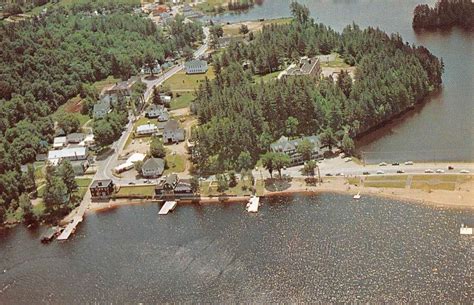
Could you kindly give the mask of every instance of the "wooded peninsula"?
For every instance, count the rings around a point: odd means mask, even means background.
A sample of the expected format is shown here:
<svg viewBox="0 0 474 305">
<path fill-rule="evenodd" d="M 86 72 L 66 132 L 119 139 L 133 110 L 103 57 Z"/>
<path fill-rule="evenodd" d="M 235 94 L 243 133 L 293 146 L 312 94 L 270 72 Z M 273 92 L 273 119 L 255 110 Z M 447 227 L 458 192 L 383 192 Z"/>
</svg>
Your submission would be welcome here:
<svg viewBox="0 0 474 305">
<path fill-rule="evenodd" d="M 470 0 L 439 0 L 433 8 L 431 8 L 426 4 L 417 5 L 414 11 L 413 24 L 413 28 L 418 29 L 425 28 L 425 29 L 448 28 L 455 26 L 459 26 L 467 29 L 474 27 L 474 3 Z"/>
<path fill-rule="evenodd" d="M 196 146 L 193 151 L 193 160 L 197 173 L 209 174 L 252 167 L 260 158 L 261 154 L 270 151 L 270 144 L 282 136 L 295 137 L 303 135 L 320 135 L 322 144 L 330 147 L 340 143 L 344 150 L 350 153 L 354 150 L 352 139 L 358 135 L 411 107 L 440 86 L 442 81 L 443 63 L 422 46 L 410 46 L 397 34 L 389 35 L 378 29 L 370 28 L 363 30 L 354 24 L 347 26 L 340 34 L 322 24 L 315 23 L 306 7 L 293 3 L 291 7 L 294 18 L 291 23 L 264 26 L 260 34 L 250 35 L 248 43 L 233 41 L 224 51 L 213 57 L 216 79 L 205 83 L 197 93 L 194 109 L 201 125 L 194 130 L 193 136 Z M 319 54 L 328 54 L 337 52 L 347 64 L 357 66 L 354 79 L 347 73 L 342 72 L 336 82 L 330 76 L 317 81 L 307 77 L 288 77 L 266 81 L 254 81 L 254 75 L 263 75 L 280 70 L 288 63 L 297 63 L 301 56 L 312 57 Z"/>
</svg>

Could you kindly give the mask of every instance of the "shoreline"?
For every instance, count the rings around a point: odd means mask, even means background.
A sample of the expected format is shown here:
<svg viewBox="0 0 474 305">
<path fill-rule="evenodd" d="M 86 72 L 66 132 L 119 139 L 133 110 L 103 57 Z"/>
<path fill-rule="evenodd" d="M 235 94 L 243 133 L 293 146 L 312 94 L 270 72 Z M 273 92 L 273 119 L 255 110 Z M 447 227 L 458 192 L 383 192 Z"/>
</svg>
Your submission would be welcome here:
<svg viewBox="0 0 474 305">
<path fill-rule="evenodd" d="M 361 195 L 372 196 L 400 201 L 411 204 L 416 204 L 434 208 L 469 210 L 474 210 L 474 195 L 471 195 L 470 191 L 449 191 L 437 190 L 430 192 L 422 190 L 391 188 L 360 187 L 347 184 L 342 179 L 322 183 L 317 186 L 304 186 L 294 183 L 287 189 L 279 191 L 270 192 L 266 191 L 260 198 L 269 199 L 280 197 L 307 196 L 317 196 L 321 194 L 333 193 L 352 196 L 360 192 Z M 161 202 L 163 200 L 135 199 L 119 199 L 106 202 L 92 202 L 87 211 L 86 214 L 106 211 L 118 208 L 122 206 L 143 205 Z M 177 204 L 188 204 L 204 206 L 216 204 L 237 203 L 241 204 L 247 202 L 251 196 L 226 196 L 204 197 L 193 199 L 182 200 Z M 355 199 L 349 198 L 355 201 Z"/>
</svg>

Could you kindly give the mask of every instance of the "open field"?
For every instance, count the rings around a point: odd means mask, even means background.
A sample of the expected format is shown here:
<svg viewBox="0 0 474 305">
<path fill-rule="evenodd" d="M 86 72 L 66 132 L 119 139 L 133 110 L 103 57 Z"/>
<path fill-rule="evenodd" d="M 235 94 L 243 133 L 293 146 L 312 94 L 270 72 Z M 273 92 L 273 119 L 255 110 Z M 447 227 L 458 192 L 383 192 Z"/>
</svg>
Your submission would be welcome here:
<svg viewBox="0 0 474 305">
<path fill-rule="evenodd" d="M 275 24 L 287 24 L 291 22 L 292 18 L 279 18 L 275 19 L 271 19 L 262 21 L 248 21 L 237 23 L 230 24 L 226 25 L 223 26 L 224 34 L 224 35 L 231 36 L 242 36 L 239 32 L 239 30 L 242 24 L 245 24 L 248 28 L 250 32 L 255 32 L 260 31 L 263 27 L 264 25 Z"/>
<path fill-rule="evenodd" d="M 352 67 L 343 61 L 345 60 L 337 53 L 333 53 L 327 56 L 321 56 L 320 59 L 321 63 L 321 67 L 323 68 L 327 67 L 328 68 L 347 68 Z"/>
<path fill-rule="evenodd" d="M 270 80 L 276 79 L 278 76 L 282 71 L 277 71 L 263 75 L 255 75 L 254 74 L 253 79 L 255 83 L 260 83 L 260 81 L 267 82 Z"/>
<path fill-rule="evenodd" d="M 184 108 L 189 107 L 190 103 L 195 99 L 195 97 L 194 93 L 190 93 L 186 92 L 187 93 L 176 93 L 175 96 L 178 95 L 179 95 L 179 97 L 175 97 L 173 100 L 172 98 L 170 110 L 174 110 Z"/>
<path fill-rule="evenodd" d="M 172 173 L 180 173 L 185 171 L 186 167 L 186 160 L 184 156 L 178 154 L 174 155 L 167 154 L 165 158 L 167 166 L 167 168 L 162 175 L 166 175 Z"/>
<path fill-rule="evenodd" d="M 155 187 L 154 185 L 147 185 L 145 186 L 122 186 L 116 195 L 119 196 L 132 196 L 136 195 L 143 196 L 148 196 L 150 197 L 154 195 L 154 191 Z"/>
<path fill-rule="evenodd" d="M 212 66 L 210 66 L 208 71 L 204 74 L 197 74 L 187 75 L 185 71 L 181 71 L 177 73 L 164 82 L 163 85 L 165 87 L 169 87 L 173 93 L 178 92 L 193 92 L 198 89 L 200 84 L 203 83 L 206 77 L 210 80 L 214 79 L 215 75 L 214 70 Z"/>
<path fill-rule="evenodd" d="M 212 196 L 218 196 L 223 194 L 235 196 L 249 196 L 253 194 L 249 188 L 250 184 L 246 181 L 245 184 L 243 181 L 239 181 L 235 187 L 230 188 L 223 192 L 217 192 L 217 181 L 212 182 L 205 182 L 201 183 L 200 187 L 200 191 L 201 195 L 205 197 Z M 264 194 L 264 183 L 260 180 L 256 180 L 256 194 L 260 196 Z M 246 187 L 244 190 L 244 184 Z"/>
</svg>

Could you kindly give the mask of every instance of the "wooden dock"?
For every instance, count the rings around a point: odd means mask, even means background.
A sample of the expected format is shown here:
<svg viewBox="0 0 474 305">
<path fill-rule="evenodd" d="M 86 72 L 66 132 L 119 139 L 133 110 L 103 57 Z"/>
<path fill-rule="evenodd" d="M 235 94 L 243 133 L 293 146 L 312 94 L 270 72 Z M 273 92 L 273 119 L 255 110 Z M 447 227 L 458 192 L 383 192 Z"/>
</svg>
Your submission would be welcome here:
<svg viewBox="0 0 474 305">
<path fill-rule="evenodd" d="M 169 212 L 174 210 L 177 205 L 177 201 L 166 201 L 162 207 L 159 212 L 159 215 L 165 215 L 169 213 Z"/>
<path fill-rule="evenodd" d="M 251 197 L 247 205 L 247 211 L 251 213 L 255 213 L 258 212 L 259 204 L 259 202 L 260 198 L 256 196 L 252 196 L 254 197 Z"/>
<path fill-rule="evenodd" d="M 75 230 L 77 226 L 83 219 L 83 217 L 78 215 L 79 216 L 75 216 L 72 222 L 68 224 L 62 232 L 57 238 L 57 240 L 67 240 L 72 233 L 74 233 Z"/>
</svg>

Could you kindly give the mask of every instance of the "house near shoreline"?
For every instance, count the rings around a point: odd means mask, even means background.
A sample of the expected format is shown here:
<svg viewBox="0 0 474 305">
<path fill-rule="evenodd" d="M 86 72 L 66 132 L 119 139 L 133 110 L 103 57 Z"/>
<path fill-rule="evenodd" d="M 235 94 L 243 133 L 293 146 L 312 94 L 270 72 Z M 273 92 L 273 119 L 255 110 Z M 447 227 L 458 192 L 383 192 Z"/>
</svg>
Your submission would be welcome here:
<svg viewBox="0 0 474 305">
<path fill-rule="evenodd" d="M 99 199 L 105 199 L 110 198 L 115 189 L 114 183 L 111 179 L 107 179 L 105 180 L 95 180 L 91 185 L 89 189 L 90 189 L 91 194 L 92 198 Z"/>
<path fill-rule="evenodd" d="M 156 119 L 160 122 L 165 122 L 169 120 L 169 114 L 167 110 L 163 105 L 159 105 L 153 104 L 147 110 L 145 116 L 148 118 L 158 118 Z"/>
<path fill-rule="evenodd" d="M 163 143 L 167 144 L 171 144 L 181 142 L 185 140 L 185 131 L 184 129 L 179 127 L 179 123 L 175 120 L 170 120 L 164 125 L 163 132 Z"/>
<path fill-rule="evenodd" d="M 308 136 L 290 140 L 288 137 L 282 136 L 279 140 L 271 144 L 270 147 L 271 151 L 277 153 L 283 153 L 289 156 L 291 161 L 291 165 L 294 166 L 303 164 L 304 162 L 302 155 L 298 151 L 298 146 L 302 141 L 306 140 L 313 144 L 314 148 L 312 154 L 312 159 L 318 159 L 323 157 L 324 150 L 321 149 L 321 144 L 319 136 Z"/>
<path fill-rule="evenodd" d="M 191 185 L 190 181 L 185 179 L 181 179 L 175 174 L 171 174 L 165 178 L 167 179 L 161 181 L 155 188 L 155 196 L 158 198 L 188 198 L 194 196 Z"/>
<path fill-rule="evenodd" d="M 186 72 L 186 74 L 203 74 L 207 72 L 208 70 L 208 64 L 206 61 L 202 60 L 192 60 L 190 61 L 189 61 L 184 64 Z"/>
<path fill-rule="evenodd" d="M 306 56 L 300 59 L 299 64 L 293 64 L 289 66 L 286 70 L 279 74 L 278 79 L 287 77 L 300 76 L 304 76 L 311 77 L 315 79 L 320 79 L 321 70 L 320 59 L 317 57 L 310 58 Z"/>
<path fill-rule="evenodd" d="M 165 167 L 165 162 L 163 159 L 159 158 L 150 158 L 146 160 L 142 166 L 142 175 L 147 178 L 155 178 L 160 176 L 163 174 Z"/>
</svg>

